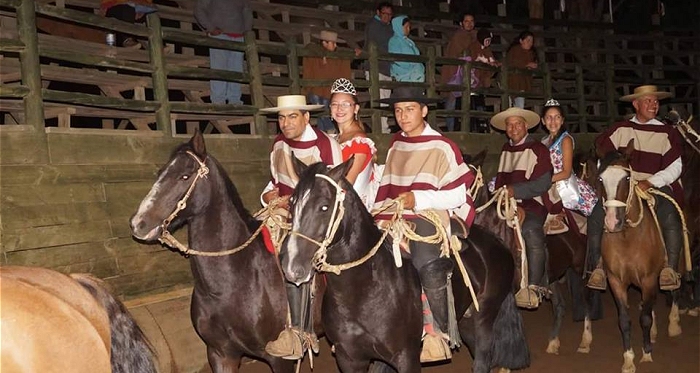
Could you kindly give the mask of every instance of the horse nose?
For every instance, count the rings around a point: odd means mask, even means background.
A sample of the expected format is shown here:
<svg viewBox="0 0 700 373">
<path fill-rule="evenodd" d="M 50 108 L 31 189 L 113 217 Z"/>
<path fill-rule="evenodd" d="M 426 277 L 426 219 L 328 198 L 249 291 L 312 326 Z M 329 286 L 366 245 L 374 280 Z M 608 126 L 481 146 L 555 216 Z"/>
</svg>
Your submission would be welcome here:
<svg viewBox="0 0 700 373">
<path fill-rule="evenodd" d="M 286 271 L 286 277 L 288 281 L 297 285 L 299 285 L 304 282 L 305 282 L 308 275 L 307 271 L 304 268 L 300 267 L 293 267 Z"/>
</svg>

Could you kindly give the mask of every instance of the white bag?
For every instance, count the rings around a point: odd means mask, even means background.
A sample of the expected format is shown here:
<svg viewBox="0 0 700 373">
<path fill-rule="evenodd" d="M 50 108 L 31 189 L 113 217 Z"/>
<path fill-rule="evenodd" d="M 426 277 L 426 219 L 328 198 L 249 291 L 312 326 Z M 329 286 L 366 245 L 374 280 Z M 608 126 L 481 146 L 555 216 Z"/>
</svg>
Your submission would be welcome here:
<svg viewBox="0 0 700 373">
<path fill-rule="evenodd" d="M 577 177 L 572 173 L 568 179 L 556 182 L 556 188 L 559 195 L 565 208 L 570 209 L 577 209 L 579 205 L 580 197 L 580 190 L 579 190 Z"/>
</svg>

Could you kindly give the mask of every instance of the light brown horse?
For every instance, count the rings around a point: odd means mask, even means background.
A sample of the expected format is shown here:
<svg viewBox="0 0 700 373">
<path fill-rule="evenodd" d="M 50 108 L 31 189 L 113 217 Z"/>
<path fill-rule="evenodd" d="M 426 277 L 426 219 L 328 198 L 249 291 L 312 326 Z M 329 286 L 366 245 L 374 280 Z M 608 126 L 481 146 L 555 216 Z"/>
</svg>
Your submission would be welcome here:
<svg viewBox="0 0 700 373">
<path fill-rule="evenodd" d="M 634 181 L 634 173 L 631 169 L 629 160 L 634 148 L 634 141 L 630 142 L 622 152 L 610 152 L 602 158 L 598 167 L 598 180 L 594 183 L 605 210 L 604 231 L 601 243 L 602 256 L 610 287 L 618 309 L 618 322 L 622 335 L 624 351 L 622 373 L 633 373 L 636 369 L 633 361 L 634 355 L 631 345 L 631 324 L 627 291 L 631 284 L 641 289 L 642 299 L 640 319 L 643 335 L 643 355 L 640 362 L 652 362 L 652 344 L 655 332 L 653 325 L 653 309 L 659 289 L 658 278 L 665 262 L 664 243 L 648 204 L 638 197 Z M 680 326 L 678 322 L 677 307 L 672 307 L 669 329 L 670 334 L 680 333 Z"/>
<path fill-rule="evenodd" d="M 105 289 L 100 280 L 88 275 L 78 274 L 66 275 L 46 268 L 0 266 L 0 329 L 2 336 L 0 347 L 0 370 L 4 373 L 45 372 L 96 373 L 124 372 L 139 373 L 156 373 L 151 347 L 142 332 L 124 306 Z"/>
</svg>

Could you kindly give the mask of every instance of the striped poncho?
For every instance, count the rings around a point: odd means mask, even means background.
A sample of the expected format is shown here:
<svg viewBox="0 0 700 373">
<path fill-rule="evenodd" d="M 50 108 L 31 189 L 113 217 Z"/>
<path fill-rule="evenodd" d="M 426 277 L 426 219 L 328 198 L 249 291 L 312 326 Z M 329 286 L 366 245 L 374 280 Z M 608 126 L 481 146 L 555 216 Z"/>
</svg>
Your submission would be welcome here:
<svg viewBox="0 0 700 373">
<path fill-rule="evenodd" d="M 474 175 L 464 162 L 458 147 L 451 141 L 441 135 L 426 124 L 426 128 L 421 136 L 407 137 L 398 132 L 392 140 L 374 206 L 376 211 L 403 192 L 413 191 L 416 201 L 416 210 L 433 210 L 442 216 L 445 223 L 448 217 L 456 216 L 469 227 L 473 223 L 475 213 L 472 198 L 465 192 L 474 180 Z M 387 220 L 391 218 L 393 211 L 387 210 L 376 216 L 376 220 Z M 406 210 L 404 216 L 409 219 L 415 217 L 415 212 Z"/>
<path fill-rule="evenodd" d="M 518 185 L 536 180 L 546 174 L 552 172 L 552 165 L 548 148 L 538 141 L 529 136 L 521 143 L 513 146 L 509 141 L 503 146 L 500 158 L 495 184 L 495 188 L 497 189 L 505 185 L 514 186 L 516 189 Z M 546 189 L 542 195 L 522 199 L 519 204 L 526 212 L 533 213 L 540 215 L 547 215 L 547 210 L 543 203 L 543 195 L 547 193 Z"/>
<path fill-rule="evenodd" d="M 299 179 L 294 169 L 292 158 L 292 154 L 305 164 L 309 165 L 318 162 L 323 162 L 329 165 L 336 165 L 342 162 L 342 156 L 340 145 L 333 139 L 323 132 L 307 124 L 307 126 L 299 141 L 291 140 L 286 138 L 281 134 L 277 136 L 273 144 L 270 158 L 271 182 L 272 186 L 278 188 L 280 196 L 286 196 L 291 195 Z"/>
<path fill-rule="evenodd" d="M 630 140 L 634 140 L 634 151 L 631 156 L 630 167 L 635 171 L 634 178 L 638 180 L 649 180 L 655 187 L 670 186 L 673 191 L 673 196 L 677 202 L 682 204 L 683 198 L 683 190 L 678 178 L 680 174 L 682 149 L 682 143 L 677 131 L 673 127 L 664 125 L 657 120 L 653 120 L 646 124 L 641 124 L 631 121 L 625 121 L 616 123 L 607 129 L 597 137 L 595 142 L 598 153 L 603 154 L 627 146 Z M 671 169 L 678 168 L 675 172 Z"/>
</svg>

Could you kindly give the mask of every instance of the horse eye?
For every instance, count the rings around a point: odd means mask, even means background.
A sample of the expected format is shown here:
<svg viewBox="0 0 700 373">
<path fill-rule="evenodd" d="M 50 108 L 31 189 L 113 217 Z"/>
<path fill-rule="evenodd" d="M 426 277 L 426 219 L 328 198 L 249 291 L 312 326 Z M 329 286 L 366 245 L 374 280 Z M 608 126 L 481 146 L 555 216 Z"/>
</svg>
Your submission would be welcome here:
<svg viewBox="0 0 700 373">
<path fill-rule="evenodd" d="M 321 211 L 325 212 L 328 211 L 328 207 L 327 205 L 323 205 L 322 207 L 321 205 Z"/>
<path fill-rule="evenodd" d="M 188 175 L 184 175 L 180 178 L 183 180 L 187 180 L 191 177 Z"/>
</svg>

